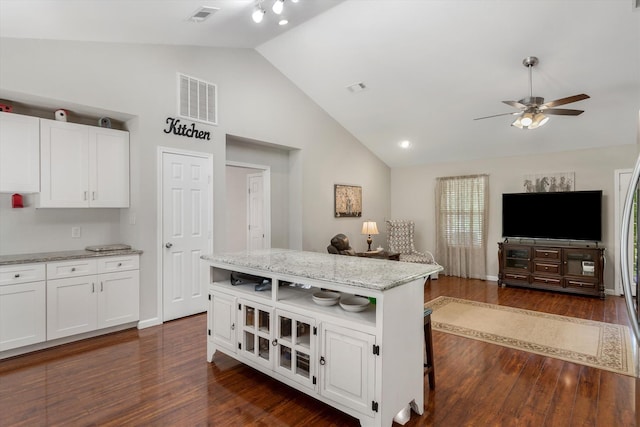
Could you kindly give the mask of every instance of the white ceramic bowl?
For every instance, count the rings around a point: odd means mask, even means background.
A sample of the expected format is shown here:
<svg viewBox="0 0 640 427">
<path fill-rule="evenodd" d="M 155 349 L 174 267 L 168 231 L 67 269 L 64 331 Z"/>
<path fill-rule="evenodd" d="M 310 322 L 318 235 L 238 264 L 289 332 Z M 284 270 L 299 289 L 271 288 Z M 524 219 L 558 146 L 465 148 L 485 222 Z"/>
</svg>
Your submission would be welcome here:
<svg viewBox="0 0 640 427">
<path fill-rule="evenodd" d="M 315 292 L 312 296 L 313 301 L 317 304 L 323 306 L 331 306 L 337 304 L 340 299 L 340 293 L 336 292 L 326 291 L 322 291 L 318 292 Z"/>
<path fill-rule="evenodd" d="M 348 296 L 340 299 L 340 305 L 344 310 L 352 312 L 358 312 L 363 311 L 367 308 L 369 304 L 369 300 L 367 298 L 355 296 Z"/>
</svg>

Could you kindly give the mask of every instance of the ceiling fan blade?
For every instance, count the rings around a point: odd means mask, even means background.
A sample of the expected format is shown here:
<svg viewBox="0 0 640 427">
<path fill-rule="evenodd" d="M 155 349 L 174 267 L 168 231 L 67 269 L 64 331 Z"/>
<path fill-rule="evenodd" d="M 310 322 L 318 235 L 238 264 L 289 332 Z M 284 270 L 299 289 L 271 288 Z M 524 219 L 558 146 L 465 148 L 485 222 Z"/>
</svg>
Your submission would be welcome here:
<svg viewBox="0 0 640 427">
<path fill-rule="evenodd" d="M 590 98 L 587 94 L 580 94 L 547 102 L 540 106 L 540 109 L 543 110 L 553 107 L 567 104 Z"/>
<path fill-rule="evenodd" d="M 581 114 L 585 111 L 582 110 L 570 109 L 554 109 L 552 108 L 548 109 L 542 110 L 543 114 L 556 115 L 576 116 Z"/>
<path fill-rule="evenodd" d="M 521 109 L 526 109 L 527 107 L 527 106 L 521 103 L 514 101 L 501 101 L 504 103 L 513 107 Z"/>
<path fill-rule="evenodd" d="M 520 112 L 512 112 L 510 113 L 504 113 L 488 116 L 477 118 L 472 119 L 474 120 L 478 120 L 490 118 L 501 116 L 510 115 L 517 115 L 522 113 Z"/>
</svg>

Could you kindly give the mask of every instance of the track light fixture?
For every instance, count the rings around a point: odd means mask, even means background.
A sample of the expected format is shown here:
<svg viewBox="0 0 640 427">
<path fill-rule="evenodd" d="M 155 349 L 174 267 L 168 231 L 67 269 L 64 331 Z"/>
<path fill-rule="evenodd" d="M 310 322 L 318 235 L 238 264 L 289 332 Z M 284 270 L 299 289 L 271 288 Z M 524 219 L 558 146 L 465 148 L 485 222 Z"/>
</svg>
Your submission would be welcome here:
<svg viewBox="0 0 640 427">
<path fill-rule="evenodd" d="M 263 0 L 257 0 L 255 5 L 253 9 L 252 18 L 255 23 L 260 23 L 263 21 L 266 11 L 263 5 Z M 284 8 L 284 0 L 274 0 L 271 9 L 274 14 L 282 16 Z M 285 17 L 277 18 L 278 25 L 285 25 L 289 22 Z M 293 3 L 298 3 L 300 0 L 288 0 Z"/>
<path fill-rule="evenodd" d="M 263 19 L 266 12 L 262 7 L 261 2 L 260 3 L 255 5 L 254 10 L 252 14 L 252 18 L 255 23 L 261 23 Z"/>
<path fill-rule="evenodd" d="M 283 12 L 284 4 L 284 0 L 275 0 L 273 4 L 272 9 L 275 14 L 279 15 Z"/>
</svg>

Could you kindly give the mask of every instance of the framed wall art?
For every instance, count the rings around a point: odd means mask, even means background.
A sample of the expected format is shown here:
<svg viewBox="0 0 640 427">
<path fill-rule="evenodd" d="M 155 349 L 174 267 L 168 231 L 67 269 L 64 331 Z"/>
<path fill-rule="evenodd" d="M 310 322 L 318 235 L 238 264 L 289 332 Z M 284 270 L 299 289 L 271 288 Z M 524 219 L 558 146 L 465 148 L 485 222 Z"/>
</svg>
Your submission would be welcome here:
<svg viewBox="0 0 640 427">
<path fill-rule="evenodd" d="M 526 175 L 524 176 L 523 183 L 524 192 L 556 192 L 575 191 L 575 172 L 562 172 L 560 173 L 549 173 Z"/>
<path fill-rule="evenodd" d="M 362 186 L 338 185 L 337 183 L 334 187 L 335 206 L 334 211 L 335 217 L 362 217 Z"/>
</svg>

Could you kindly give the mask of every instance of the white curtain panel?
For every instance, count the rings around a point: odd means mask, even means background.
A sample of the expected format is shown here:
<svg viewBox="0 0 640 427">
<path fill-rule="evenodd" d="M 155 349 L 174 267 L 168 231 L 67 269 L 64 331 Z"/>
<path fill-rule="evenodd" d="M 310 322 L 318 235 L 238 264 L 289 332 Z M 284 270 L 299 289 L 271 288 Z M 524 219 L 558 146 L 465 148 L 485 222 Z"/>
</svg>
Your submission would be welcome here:
<svg viewBox="0 0 640 427">
<path fill-rule="evenodd" d="M 436 216 L 437 244 L 436 257 L 444 268 L 443 274 L 467 278 L 486 279 L 486 259 L 489 195 L 489 182 L 488 175 L 470 175 L 468 176 L 444 177 L 437 178 L 436 187 Z"/>
</svg>

